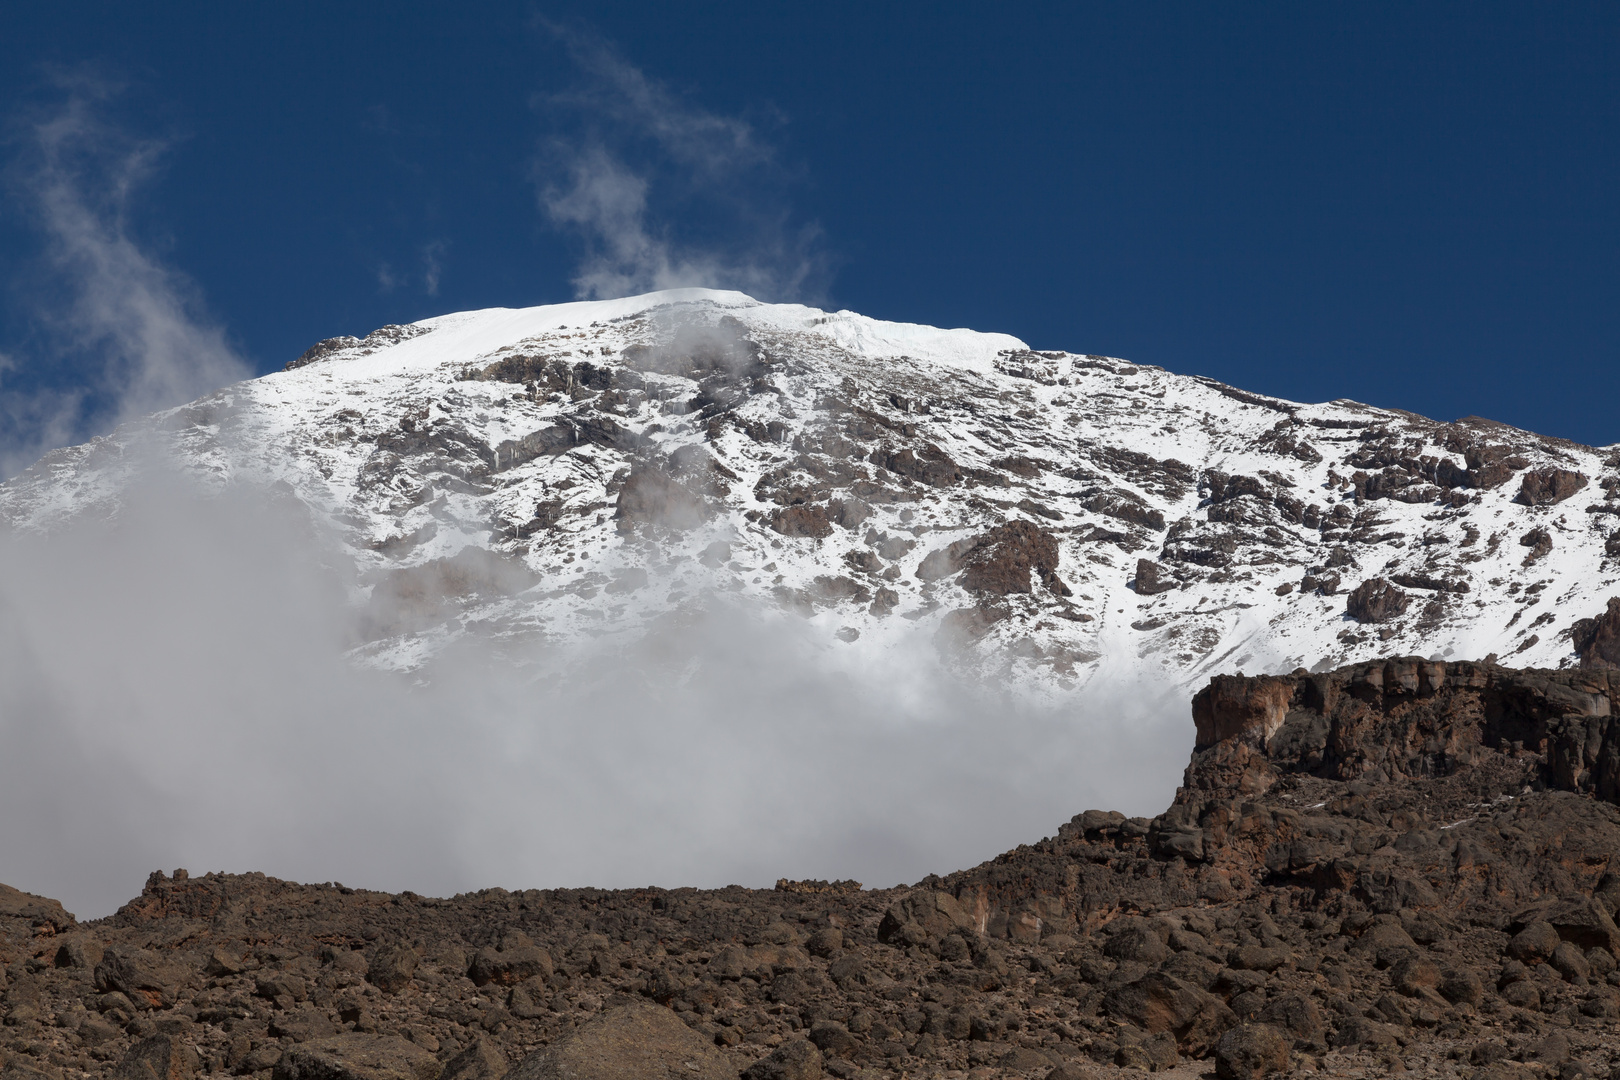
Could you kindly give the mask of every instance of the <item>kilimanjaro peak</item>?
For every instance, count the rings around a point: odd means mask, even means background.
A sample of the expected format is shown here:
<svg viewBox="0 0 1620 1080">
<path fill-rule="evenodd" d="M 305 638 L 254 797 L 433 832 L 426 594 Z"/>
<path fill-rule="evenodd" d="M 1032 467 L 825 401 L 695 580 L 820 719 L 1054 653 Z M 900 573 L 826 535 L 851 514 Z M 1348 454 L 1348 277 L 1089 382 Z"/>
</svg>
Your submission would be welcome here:
<svg viewBox="0 0 1620 1080">
<path fill-rule="evenodd" d="M 1449 423 L 1345 400 L 1304 405 L 1109 357 L 1033 349 L 1012 336 L 900 324 L 695 288 L 617 300 L 459 313 L 318 343 L 284 369 L 48 456 L 0 488 L 0 519 L 17 532 L 45 532 L 83 515 L 115 514 L 141 448 L 156 445 L 205 487 L 256 486 L 289 497 L 352 561 L 351 596 L 362 612 L 351 658 L 370 667 L 412 672 L 472 632 L 512 645 L 637 636 L 682 610 L 727 598 L 802 615 L 822 649 L 875 657 L 923 637 L 964 670 L 1048 698 L 1099 680 L 1149 679 L 1185 690 L 1224 670 L 1319 670 L 1399 652 L 1557 667 L 1575 663 L 1574 616 L 1559 609 L 1615 583 L 1616 455 L 1473 417 Z"/>
</svg>

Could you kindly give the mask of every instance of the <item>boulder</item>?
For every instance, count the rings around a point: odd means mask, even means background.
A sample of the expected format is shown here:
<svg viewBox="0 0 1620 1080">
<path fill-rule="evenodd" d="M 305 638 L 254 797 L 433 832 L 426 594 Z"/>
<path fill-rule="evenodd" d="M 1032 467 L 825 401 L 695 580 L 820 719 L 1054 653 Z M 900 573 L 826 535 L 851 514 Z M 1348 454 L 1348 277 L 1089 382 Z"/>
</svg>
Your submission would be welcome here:
<svg viewBox="0 0 1620 1080">
<path fill-rule="evenodd" d="M 286 971 L 269 971 L 261 974 L 255 978 L 255 995 L 272 1000 L 283 998 L 296 1002 L 305 1001 L 308 996 L 308 984 L 302 977 Z"/>
<path fill-rule="evenodd" d="M 1620 670 L 1620 597 L 1613 597 L 1608 600 L 1606 611 L 1596 618 L 1584 618 L 1576 622 L 1571 629 L 1572 644 L 1582 668 L 1600 670 Z"/>
<path fill-rule="evenodd" d="M 812 1025 L 809 1034 L 810 1041 L 829 1059 L 852 1059 L 860 1044 L 842 1023 L 828 1020 L 818 1022 Z"/>
<path fill-rule="evenodd" d="M 880 942 L 892 944 L 920 944 L 927 941 L 940 939 L 953 932 L 976 934 L 978 928 L 974 920 L 950 894 L 933 890 L 915 890 L 890 907 L 880 923 L 877 936 Z"/>
<path fill-rule="evenodd" d="M 144 949 L 120 947 L 106 950 L 101 961 L 94 969 L 95 986 L 100 992 L 116 991 L 124 994 L 137 1009 L 167 1008 L 175 1004 L 185 975 L 160 954 Z"/>
<path fill-rule="evenodd" d="M 1183 1053 L 1196 1057 L 1203 1056 L 1221 1035 L 1238 1021 L 1230 1009 L 1211 994 L 1163 972 L 1154 972 L 1109 991 L 1103 1001 L 1103 1007 L 1111 1015 L 1130 1022 L 1147 1033 L 1169 1032 L 1175 1036 Z"/>
<path fill-rule="evenodd" d="M 198 1054 L 193 1048 L 172 1035 L 161 1034 L 145 1039 L 132 1047 L 111 1073 L 112 1080 L 188 1080 L 198 1072 L 200 1065 Z"/>
<path fill-rule="evenodd" d="M 636 462 L 618 494 L 614 516 L 623 525 L 642 523 L 654 524 L 680 531 L 695 528 L 709 519 L 713 512 L 704 499 L 685 484 L 652 463 Z M 826 531 L 816 535 L 827 535 L 832 530 L 826 525 Z M 793 531 L 784 535 L 800 535 Z"/>
<path fill-rule="evenodd" d="M 367 979 L 385 993 L 396 993 L 406 988 L 410 983 L 412 976 L 420 961 L 420 955 L 412 948 L 401 946 L 387 946 L 377 950 L 368 964 Z"/>
<path fill-rule="evenodd" d="M 1556 948 L 1550 960 L 1552 967 L 1570 981 L 1584 984 L 1591 974 L 1591 967 L 1579 948 L 1566 941 L 1562 941 Z"/>
<path fill-rule="evenodd" d="M 105 951 L 101 942 L 86 934 L 69 935 L 56 950 L 53 960 L 54 966 L 58 968 L 94 969 L 101 961 Z"/>
<path fill-rule="evenodd" d="M 1131 924 L 1117 931 L 1106 943 L 1103 948 L 1104 955 L 1114 959 L 1155 966 L 1170 957 L 1170 949 L 1154 929 L 1145 923 L 1133 920 Z"/>
<path fill-rule="evenodd" d="M 814 1045 L 803 1039 L 792 1039 L 779 1046 L 768 1055 L 747 1068 L 741 1073 L 742 1080 L 819 1080 L 822 1074 L 822 1055 Z"/>
<path fill-rule="evenodd" d="M 789 537 L 806 537 L 820 539 L 832 535 L 832 523 L 826 508 L 818 505 L 801 504 L 776 509 L 769 517 L 770 526 L 779 534 Z"/>
<path fill-rule="evenodd" d="M 1096 1073 L 1076 1063 L 1066 1062 L 1055 1067 L 1049 1072 L 1045 1074 L 1044 1080 L 1096 1080 Z"/>
<path fill-rule="evenodd" d="M 1506 984 L 1499 991 L 1502 1000 L 1515 1007 L 1531 1011 L 1539 1010 L 1541 1003 L 1541 995 L 1533 983 L 1527 979 L 1520 979 Z"/>
<path fill-rule="evenodd" d="M 1281 1031 L 1291 1039 L 1295 1048 L 1313 1052 L 1320 1052 L 1326 1049 L 1325 1029 L 1320 1012 L 1312 1000 L 1298 993 L 1290 993 L 1270 1001 L 1258 1014 L 1257 1020 Z"/>
<path fill-rule="evenodd" d="M 1517 502 L 1531 506 L 1551 505 L 1563 501 L 1584 488 L 1588 477 L 1577 471 L 1549 467 L 1526 471 L 1522 476 L 1520 490 L 1516 498 Z"/>
<path fill-rule="evenodd" d="M 996 1066 L 1003 1070 L 1022 1072 L 1051 1068 L 1054 1059 L 1041 1051 L 1025 1047 L 1015 1047 L 999 1058 Z"/>
<path fill-rule="evenodd" d="M 1620 930 L 1600 901 L 1591 898 L 1577 897 L 1565 901 L 1545 912 L 1543 918 L 1554 930 L 1561 940 L 1572 943 L 1582 949 L 1601 948 L 1613 954 L 1620 954 Z"/>
<path fill-rule="evenodd" d="M 1406 593 L 1383 578 L 1376 577 L 1365 580 L 1347 596 L 1346 611 L 1351 618 L 1363 623 L 1384 623 L 1397 618 L 1405 612 L 1411 600 Z"/>
<path fill-rule="evenodd" d="M 1292 954 L 1286 946 L 1265 947 L 1258 945 L 1245 945 L 1232 950 L 1227 957 L 1228 966 L 1236 970 L 1271 972 L 1289 965 L 1292 961 Z"/>
<path fill-rule="evenodd" d="M 806 944 L 808 950 L 814 957 L 827 958 L 844 946 L 844 937 L 841 931 L 836 927 L 822 927 L 811 934 Z"/>
<path fill-rule="evenodd" d="M 272 1080 L 438 1080 L 442 1066 L 435 1056 L 424 1049 L 396 1036 L 355 1033 L 345 1033 L 294 1046 L 284 1053 L 274 1067 Z"/>
<path fill-rule="evenodd" d="M 507 1057 L 497 1044 L 479 1033 L 466 1048 L 447 1062 L 438 1080 L 502 1080 L 510 1068 Z"/>
<path fill-rule="evenodd" d="M 1397 991 L 1408 996 L 1416 996 L 1426 989 L 1436 989 L 1442 981 L 1442 975 L 1438 967 L 1421 955 L 1413 954 L 1402 958 L 1390 970 L 1391 983 Z"/>
<path fill-rule="evenodd" d="M 1331 1042 L 1334 1047 L 1358 1047 L 1365 1046 L 1379 1048 L 1395 1045 L 1398 1040 L 1397 1028 L 1362 1015 L 1351 1015 L 1340 1020 Z"/>
<path fill-rule="evenodd" d="M 1174 590 L 1179 587 L 1179 582 L 1169 575 L 1158 562 L 1144 558 L 1138 558 L 1133 588 L 1139 595 L 1154 595 Z"/>
<path fill-rule="evenodd" d="M 1476 973 L 1466 968 L 1455 968 L 1447 971 L 1437 988 L 1442 997 L 1455 1004 L 1466 1004 L 1477 1006 L 1484 1000 L 1484 984 Z"/>
<path fill-rule="evenodd" d="M 1283 1032 L 1266 1023 L 1241 1024 L 1222 1035 L 1215 1049 L 1215 1074 L 1218 1080 L 1255 1080 L 1287 1070 L 1289 1064 L 1290 1042 Z"/>
<path fill-rule="evenodd" d="M 507 1076 L 512 1080 L 621 1080 L 633 1077 L 679 1077 L 688 1080 L 736 1080 L 736 1071 L 723 1054 L 699 1034 L 686 1026 L 671 1010 L 645 1002 L 633 1002 L 610 1007 L 551 1044 L 523 1059 Z"/>
<path fill-rule="evenodd" d="M 42 1062 L 19 1055 L 7 1060 L 0 1058 L 4 1063 L 0 1068 L 0 1080 L 63 1080 L 62 1071 Z"/>
<path fill-rule="evenodd" d="M 999 596 L 1032 592 L 1031 575 L 1060 597 L 1069 595 L 1069 591 L 1056 573 L 1059 556 L 1057 541 L 1052 534 L 1028 521 L 1016 520 L 994 528 L 976 538 L 972 550 L 963 558 L 964 569 L 961 581 L 964 588 L 979 595 Z"/>
<path fill-rule="evenodd" d="M 549 977 L 554 971 L 553 959 L 545 949 L 537 946 L 521 935 L 510 935 L 502 944 L 502 949 L 484 948 L 476 953 L 469 970 L 469 976 L 476 985 L 483 986 L 492 983 L 500 985 L 516 985 L 536 976 Z"/>
<path fill-rule="evenodd" d="M 1547 922 L 1538 920 L 1528 924 L 1510 939 L 1507 946 L 1508 955 L 1524 964 L 1542 963 L 1551 959 L 1560 941 L 1559 933 Z"/>
</svg>

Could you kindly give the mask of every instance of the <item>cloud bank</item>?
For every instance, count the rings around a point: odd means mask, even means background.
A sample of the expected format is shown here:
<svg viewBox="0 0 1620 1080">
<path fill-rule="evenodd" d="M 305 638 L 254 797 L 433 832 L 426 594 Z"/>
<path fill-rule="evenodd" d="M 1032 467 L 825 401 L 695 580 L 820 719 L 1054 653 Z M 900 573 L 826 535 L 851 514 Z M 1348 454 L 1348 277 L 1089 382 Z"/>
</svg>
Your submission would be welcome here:
<svg viewBox="0 0 1620 1080">
<path fill-rule="evenodd" d="M 357 669 L 342 655 L 358 618 L 352 573 L 289 496 L 240 486 L 206 494 L 153 458 L 110 516 L 86 516 L 48 538 L 15 535 L 0 545 L 0 853 L 0 881 L 62 899 L 81 916 L 106 914 L 134 894 L 151 869 L 260 870 L 282 877 L 443 894 L 480 887 L 769 885 L 778 877 L 854 878 L 881 887 L 959 868 L 1054 832 L 1061 822 L 1092 805 L 1153 814 L 1167 804 L 1187 750 L 1186 705 L 1092 689 L 1060 707 L 1042 707 L 958 680 L 928 642 L 878 668 L 852 665 L 817 647 L 796 618 L 716 604 L 638 645 L 492 650 L 475 641 L 410 679 Z"/>
</svg>

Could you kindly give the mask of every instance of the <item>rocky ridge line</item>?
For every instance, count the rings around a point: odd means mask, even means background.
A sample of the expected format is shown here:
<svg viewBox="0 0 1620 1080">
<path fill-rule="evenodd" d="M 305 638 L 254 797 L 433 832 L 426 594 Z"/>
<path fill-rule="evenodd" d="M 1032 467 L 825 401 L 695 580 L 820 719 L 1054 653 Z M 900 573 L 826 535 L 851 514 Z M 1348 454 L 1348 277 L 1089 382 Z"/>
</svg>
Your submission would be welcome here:
<svg viewBox="0 0 1620 1080">
<path fill-rule="evenodd" d="M 1432 1077 L 1604 1077 L 1620 1063 L 1620 935 L 1613 918 L 1620 899 L 1620 720 L 1612 711 L 1620 675 L 1607 670 L 1538 671 L 1402 658 L 1311 675 L 1218 677 L 1194 699 L 1195 750 L 1174 805 L 1152 820 L 1087 810 L 1050 837 L 974 868 L 898 890 L 862 890 L 856 882 L 780 882 L 775 890 L 487 890 L 446 899 L 285 882 L 256 875 L 152 875 L 141 895 L 108 919 L 80 924 L 55 902 L 0 888 L 4 1073 L 7 1078 L 253 1076 L 264 1080 L 484 1080 L 639 1075 L 792 1080 L 889 1076 L 1084 1077 L 1143 1070 L 1179 1075 L 1260 1076 L 1275 1070 L 1349 1076 L 1405 1070 Z"/>
</svg>

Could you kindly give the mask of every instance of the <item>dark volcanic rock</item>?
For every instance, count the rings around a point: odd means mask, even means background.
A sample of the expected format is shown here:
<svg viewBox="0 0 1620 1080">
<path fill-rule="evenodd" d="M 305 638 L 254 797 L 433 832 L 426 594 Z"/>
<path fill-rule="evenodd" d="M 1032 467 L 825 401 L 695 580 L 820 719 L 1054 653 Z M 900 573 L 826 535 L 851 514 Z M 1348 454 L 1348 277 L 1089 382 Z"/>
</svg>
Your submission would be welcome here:
<svg viewBox="0 0 1620 1080">
<path fill-rule="evenodd" d="M 1410 602 L 1407 594 L 1383 578 L 1372 578 L 1363 582 L 1346 597 L 1346 612 L 1351 617 L 1362 623 L 1384 623 L 1396 618 L 1405 612 Z"/>
<path fill-rule="evenodd" d="M 1174 1036 L 1184 1053 L 1201 1057 L 1211 1048 L 1222 1033 L 1236 1022 L 1236 1017 L 1219 999 L 1170 975 L 1154 972 L 1110 992 L 1104 1003 L 1107 1012 L 1150 1033 L 1166 1032 Z"/>
<path fill-rule="evenodd" d="M 979 535 L 961 540 L 929 553 L 920 563 L 916 575 L 922 581 L 933 581 L 960 573 L 963 587 L 981 597 L 990 598 L 1033 592 L 1032 577 L 1058 596 L 1068 596 L 1071 592 L 1056 572 L 1059 554 L 1056 540 L 1049 532 L 1025 520 L 1016 520 Z"/>
<path fill-rule="evenodd" d="M 1289 1041 L 1278 1029 L 1265 1024 L 1244 1024 L 1229 1031 L 1221 1039 L 1215 1052 L 1216 1076 L 1219 1080 L 1256 1080 L 1286 1070 L 1289 1063 Z"/>
<path fill-rule="evenodd" d="M 113 1080 L 189 1080 L 198 1072 L 199 1064 L 198 1056 L 194 1048 L 172 1035 L 160 1034 L 147 1039 L 134 1046 L 113 1071 Z"/>
<path fill-rule="evenodd" d="M 811 1043 L 802 1039 L 794 1039 L 786 1042 L 743 1072 L 741 1080 L 818 1080 L 822 1075 L 823 1060 L 820 1051 Z"/>
<path fill-rule="evenodd" d="M 690 1077 L 694 1080 L 732 1080 L 734 1074 L 723 1055 L 680 1021 L 672 1011 L 650 1004 L 627 1003 L 607 1010 L 547 1048 L 534 1052 L 507 1074 L 513 1080 L 620 1080 L 627 1077 Z"/>
<path fill-rule="evenodd" d="M 48 927 L 54 932 L 71 927 L 75 920 L 57 901 L 23 892 L 0 883 L 0 918 L 22 920 L 34 926 Z"/>
<path fill-rule="evenodd" d="M 393 993 L 403 990 L 410 984 L 412 975 L 421 960 L 419 954 L 409 947 L 389 946 L 378 950 L 372 958 L 368 966 L 368 981 L 386 993 Z"/>
<path fill-rule="evenodd" d="M 1059 595 L 1068 595 L 1068 589 L 1057 575 L 1058 547 L 1051 533 L 1027 521 L 1016 520 L 991 530 L 973 539 L 971 548 L 962 557 L 963 571 L 962 584 L 968 591 L 984 595 L 1004 595 L 1032 592 L 1031 576 Z"/>
<path fill-rule="evenodd" d="M 1554 468 L 1544 468 L 1526 471 L 1521 478 L 1521 487 L 1516 501 L 1531 506 L 1551 505 L 1565 500 L 1585 487 L 1587 483 L 1587 477 L 1577 471 Z"/>
<path fill-rule="evenodd" d="M 1609 599 L 1606 611 L 1598 617 L 1578 620 L 1571 628 L 1571 642 L 1583 668 L 1605 670 L 1620 670 L 1620 597 Z"/>
<path fill-rule="evenodd" d="M 509 1061 L 499 1046 L 482 1034 L 477 1034 L 467 1048 L 446 1063 L 438 1080 L 502 1080 L 509 1070 Z"/>
<path fill-rule="evenodd" d="M 771 527 L 782 535 L 792 537 L 800 536 L 821 539 L 832 534 L 833 524 L 826 508 L 814 505 L 793 505 L 773 511 L 770 518 Z"/>
<path fill-rule="evenodd" d="M 273 1080 L 436 1080 L 441 1070 L 440 1064 L 432 1054 L 404 1039 L 393 1036 L 354 1033 L 334 1036 L 295 1046 L 282 1055 L 274 1069 Z"/>
<path fill-rule="evenodd" d="M 1141 595 L 1153 595 L 1174 590 L 1179 587 L 1179 582 L 1168 576 L 1163 567 L 1155 561 L 1143 558 L 1138 559 L 1134 581 L 1134 590 Z"/>
</svg>

